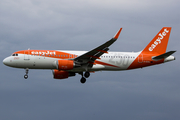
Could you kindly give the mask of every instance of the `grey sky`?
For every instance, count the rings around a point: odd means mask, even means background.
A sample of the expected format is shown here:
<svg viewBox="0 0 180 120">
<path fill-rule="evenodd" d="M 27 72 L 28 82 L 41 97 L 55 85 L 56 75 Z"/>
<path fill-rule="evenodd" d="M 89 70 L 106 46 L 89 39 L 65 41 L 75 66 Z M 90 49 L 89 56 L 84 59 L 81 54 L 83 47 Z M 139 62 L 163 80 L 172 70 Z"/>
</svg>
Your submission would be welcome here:
<svg viewBox="0 0 180 120">
<path fill-rule="evenodd" d="M 180 36 L 179 38 L 180 19 L 179 8 L 180 0 L 125 0 L 85 0 L 87 1 L 79 0 L 74 1 L 72 0 L 19 0 L 0 0 L 0 60 L 2 60 L 16 51 L 30 48 L 33 49 L 49 49 L 72 50 L 90 50 L 98 46 L 112 38 L 119 28 L 123 27 L 120 37 L 110 48 L 111 51 L 138 51 L 143 49 L 159 31 L 163 27 L 172 27 L 170 38 L 167 50 L 178 50 L 175 54 L 176 60 L 168 63 L 136 70 L 112 72 L 100 72 L 92 73 L 85 84 L 81 84 L 79 80 L 82 76 L 77 76 L 63 80 L 53 80 L 51 70 L 30 70 L 28 80 L 24 80 L 25 71 L 22 69 L 9 68 L 1 63 L 0 66 L 0 120 L 17 120 L 24 119 L 28 120 L 41 119 L 46 120 L 53 119 L 55 120 L 64 119 L 68 120 L 73 119 L 84 120 L 101 119 L 105 120 L 114 119 L 122 119 L 129 120 L 133 119 L 144 120 L 167 120 L 171 119 L 176 120 L 180 120 L 180 83 L 179 50 L 180 52 L 179 44 Z"/>
</svg>

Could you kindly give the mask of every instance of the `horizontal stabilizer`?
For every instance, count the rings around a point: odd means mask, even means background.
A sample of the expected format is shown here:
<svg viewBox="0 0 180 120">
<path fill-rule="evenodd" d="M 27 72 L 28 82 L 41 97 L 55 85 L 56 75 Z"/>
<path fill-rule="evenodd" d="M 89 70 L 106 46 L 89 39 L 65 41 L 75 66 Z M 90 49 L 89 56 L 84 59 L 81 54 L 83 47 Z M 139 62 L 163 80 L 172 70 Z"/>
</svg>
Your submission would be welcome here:
<svg viewBox="0 0 180 120">
<path fill-rule="evenodd" d="M 158 56 L 151 58 L 154 60 L 159 60 L 164 59 L 168 57 L 177 51 L 170 51 L 168 52 L 167 52 Z"/>
</svg>

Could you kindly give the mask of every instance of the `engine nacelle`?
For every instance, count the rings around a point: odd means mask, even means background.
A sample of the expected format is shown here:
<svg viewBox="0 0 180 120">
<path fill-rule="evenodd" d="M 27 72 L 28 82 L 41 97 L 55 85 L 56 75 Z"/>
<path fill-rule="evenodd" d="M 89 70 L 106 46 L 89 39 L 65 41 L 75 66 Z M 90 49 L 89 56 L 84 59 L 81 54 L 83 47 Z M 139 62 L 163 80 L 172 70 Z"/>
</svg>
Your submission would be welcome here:
<svg viewBox="0 0 180 120">
<path fill-rule="evenodd" d="M 73 69 L 75 65 L 73 60 L 59 60 L 55 61 L 56 68 L 59 70 L 69 70 Z"/>
<path fill-rule="evenodd" d="M 53 73 L 54 79 L 65 79 L 72 76 L 75 76 L 76 74 L 72 72 L 65 71 L 59 70 L 61 71 L 57 70 L 53 70 Z"/>
</svg>

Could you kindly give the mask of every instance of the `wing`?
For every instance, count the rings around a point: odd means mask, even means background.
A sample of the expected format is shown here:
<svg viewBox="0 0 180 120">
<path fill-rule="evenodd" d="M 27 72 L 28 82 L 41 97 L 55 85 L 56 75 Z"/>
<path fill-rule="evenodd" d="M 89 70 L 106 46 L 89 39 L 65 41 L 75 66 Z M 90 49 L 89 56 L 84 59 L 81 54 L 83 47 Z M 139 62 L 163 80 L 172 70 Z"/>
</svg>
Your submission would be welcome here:
<svg viewBox="0 0 180 120">
<path fill-rule="evenodd" d="M 103 44 L 96 48 L 82 55 L 75 58 L 74 60 L 77 66 L 87 65 L 87 67 L 92 67 L 94 63 L 94 62 L 96 59 L 100 59 L 100 56 L 107 52 L 109 49 L 108 47 L 115 42 L 118 38 L 122 29 L 121 27 L 119 30 L 112 39 Z"/>
</svg>

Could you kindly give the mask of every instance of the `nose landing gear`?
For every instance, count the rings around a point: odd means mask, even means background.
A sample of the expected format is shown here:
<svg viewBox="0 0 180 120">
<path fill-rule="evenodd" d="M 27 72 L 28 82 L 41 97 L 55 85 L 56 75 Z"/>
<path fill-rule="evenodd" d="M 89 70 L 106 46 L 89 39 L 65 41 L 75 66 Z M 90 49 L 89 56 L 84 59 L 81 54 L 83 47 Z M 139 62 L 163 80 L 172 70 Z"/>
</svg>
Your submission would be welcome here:
<svg viewBox="0 0 180 120">
<path fill-rule="evenodd" d="M 29 78 L 28 77 L 28 73 L 29 69 L 27 67 L 25 72 L 26 74 L 24 76 L 25 79 Z"/>
</svg>

